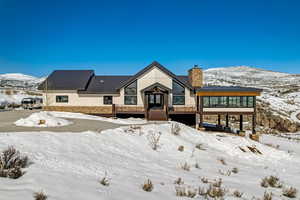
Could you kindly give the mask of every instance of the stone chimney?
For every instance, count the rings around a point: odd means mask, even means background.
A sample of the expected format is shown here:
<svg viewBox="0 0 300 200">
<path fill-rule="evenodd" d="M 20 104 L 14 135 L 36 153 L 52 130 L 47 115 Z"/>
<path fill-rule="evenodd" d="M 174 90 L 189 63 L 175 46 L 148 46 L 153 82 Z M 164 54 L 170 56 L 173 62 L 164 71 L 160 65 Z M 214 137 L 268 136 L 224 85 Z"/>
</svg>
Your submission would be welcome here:
<svg viewBox="0 0 300 200">
<path fill-rule="evenodd" d="M 199 65 L 194 65 L 194 67 L 188 71 L 189 83 L 190 83 L 192 87 L 202 87 L 203 85 L 203 73 L 202 69 L 197 66 Z"/>
</svg>

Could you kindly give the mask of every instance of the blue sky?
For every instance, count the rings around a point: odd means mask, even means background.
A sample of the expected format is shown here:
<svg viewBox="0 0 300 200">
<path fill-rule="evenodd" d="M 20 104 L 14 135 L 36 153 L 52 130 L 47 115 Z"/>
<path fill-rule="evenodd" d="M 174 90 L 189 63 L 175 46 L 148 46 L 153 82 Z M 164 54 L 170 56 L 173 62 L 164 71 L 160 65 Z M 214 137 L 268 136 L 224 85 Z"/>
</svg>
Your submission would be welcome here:
<svg viewBox="0 0 300 200">
<path fill-rule="evenodd" d="M 263 0 L 241 1 L 190 0 L 172 1 L 139 0 L 123 1 L 57 0 L 0 0 L 0 73 L 8 73 L 17 72 L 40 76 L 46 75 L 55 69 L 95 69 L 97 74 L 133 74 L 154 60 L 156 60 L 177 74 L 186 74 L 186 70 L 196 64 L 201 65 L 205 68 L 239 65 L 248 65 L 278 71 L 294 73 L 300 73 L 300 1 L 282 0 L 267 1 Z"/>
</svg>

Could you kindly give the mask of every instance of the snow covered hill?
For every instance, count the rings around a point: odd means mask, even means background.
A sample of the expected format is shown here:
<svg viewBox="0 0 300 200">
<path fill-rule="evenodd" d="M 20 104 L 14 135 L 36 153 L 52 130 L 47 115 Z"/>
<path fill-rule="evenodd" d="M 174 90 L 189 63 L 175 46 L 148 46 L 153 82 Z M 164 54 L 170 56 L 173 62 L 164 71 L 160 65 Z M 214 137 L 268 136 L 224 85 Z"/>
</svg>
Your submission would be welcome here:
<svg viewBox="0 0 300 200">
<path fill-rule="evenodd" d="M 294 132 L 300 129 L 300 124 L 298 119 L 293 115 L 300 111 L 300 74 L 293 74 L 270 71 L 246 66 L 235 66 L 237 67 L 215 68 L 209 69 L 204 71 L 205 83 L 209 85 L 234 85 L 250 87 L 255 87 L 264 89 L 262 96 L 258 98 L 258 104 L 260 111 L 259 121 L 261 125 L 282 131 L 287 131 Z"/>
<path fill-rule="evenodd" d="M 21 89 L 25 89 L 29 90 L 36 89 L 39 83 L 40 83 L 45 79 L 44 77 L 40 78 L 35 77 L 19 73 L 9 73 L 7 74 L 0 74 L 0 87 L 7 88 Z"/>
<path fill-rule="evenodd" d="M 33 193 L 42 190 L 48 195 L 49 199 L 62 200 L 80 200 L 84 199 L 93 200 L 117 200 L 121 199 L 128 200 L 136 199 L 153 200 L 190 199 L 176 196 L 176 190 L 195 193 L 195 199 L 206 199 L 198 192 L 208 189 L 210 185 L 222 179 L 221 187 L 224 191 L 226 200 L 242 199 L 233 196 L 235 191 L 242 193 L 242 198 L 246 200 L 262 198 L 265 191 L 273 193 L 273 200 L 288 200 L 282 194 L 283 189 L 291 186 L 300 189 L 299 168 L 300 161 L 299 152 L 299 143 L 273 136 L 267 136 L 266 141 L 271 142 L 277 148 L 258 143 L 247 138 L 219 133 L 208 133 L 199 131 L 179 123 L 180 130 L 178 135 L 173 135 L 171 129 L 173 123 L 131 126 L 102 131 L 101 133 L 93 132 L 74 133 L 34 132 L 0 133 L 0 150 L 6 149 L 8 145 L 13 145 L 24 154 L 28 156 L 32 164 L 25 169 L 26 173 L 21 178 L 14 180 L 6 178 L 0 178 L 0 200 L 33 199 Z M 278 177 L 284 188 L 262 187 L 261 183 L 262 179 L 272 175 Z M 142 186 L 149 178 L 153 184 L 153 189 L 150 193 L 143 190 Z M 105 177 L 109 185 L 102 185 L 99 181 Z M 158 141 L 156 151 L 153 148 L 154 141 Z M 252 153 L 251 148 L 259 150 Z M 181 151 L 177 150 L 182 146 Z"/>
</svg>

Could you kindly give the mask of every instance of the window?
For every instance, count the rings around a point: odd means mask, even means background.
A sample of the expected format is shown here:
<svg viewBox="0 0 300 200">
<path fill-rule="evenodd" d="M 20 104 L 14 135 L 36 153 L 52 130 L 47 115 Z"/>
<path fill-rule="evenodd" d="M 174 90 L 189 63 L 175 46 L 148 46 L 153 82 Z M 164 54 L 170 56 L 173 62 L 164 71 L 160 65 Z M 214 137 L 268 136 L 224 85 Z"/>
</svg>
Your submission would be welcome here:
<svg viewBox="0 0 300 200">
<path fill-rule="evenodd" d="M 254 97 L 251 96 L 251 98 L 249 95 L 248 100 L 248 107 L 252 107 L 250 108 L 254 107 Z"/>
<path fill-rule="evenodd" d="M 56 102 L 59 103 L 68 103 L 68 96 L 56 96 Z"/>
<path fill-rule="evenodd" d="M 244 108 L 248 107 L 250 108 L 254 107 L 255 103 L 255 98 L 252 96 L 246 97 L 248 96 L 229 96 L 231 97 L 223 96 L 216 97 L 214 96 L 205 96 L 207 97 L 203 97 L 203 107 L 208 107 L 206 108 L 212 107 L 227 108 L 225 107 L 232 108 Z"/>
<path fill-rule="evenodd" d="M 208 97 L 203 97 L 203 107 L 209 107 L 210 104 L 209 101 L 210 98 Z"/>
<path fill-rule="evenodd" d="M 137 105 L 137 81 L 135 81 L 129 85 L 125 87 L 124 92 L 125 96 L 124 94 L 124 101 L 125 105 Z"/>
<path fill-rule="evenodd" d="M 113 97 L 111 96 L 104 96 L 103 99 L 103 103 L 107 105 L 111 105 L 113 102 Z"/>
<path fill-rule="evenodd" d="M 185 88 L 173 80 L 172 88 L 173 96 L 173 105 L 184 105 L 185 103 Z"/>
</svg>

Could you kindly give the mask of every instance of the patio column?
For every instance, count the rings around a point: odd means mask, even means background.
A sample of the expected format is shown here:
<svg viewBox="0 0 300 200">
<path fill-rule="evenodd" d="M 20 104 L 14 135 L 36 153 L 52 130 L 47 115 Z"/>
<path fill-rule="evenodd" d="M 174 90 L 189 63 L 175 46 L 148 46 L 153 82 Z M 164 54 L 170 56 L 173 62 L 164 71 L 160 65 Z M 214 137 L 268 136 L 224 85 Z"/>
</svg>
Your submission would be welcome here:
<svg viewBox="0 0 300 200">
<path fill-rule="evenodd" d="M 252 116 L 252 134 L 256 134 L 256 129 L 255 131 L 256 127 L 256 114 L 255 112 Z"/>
</svg>

